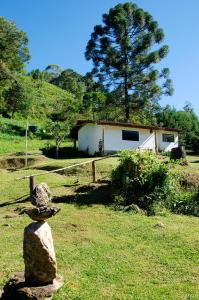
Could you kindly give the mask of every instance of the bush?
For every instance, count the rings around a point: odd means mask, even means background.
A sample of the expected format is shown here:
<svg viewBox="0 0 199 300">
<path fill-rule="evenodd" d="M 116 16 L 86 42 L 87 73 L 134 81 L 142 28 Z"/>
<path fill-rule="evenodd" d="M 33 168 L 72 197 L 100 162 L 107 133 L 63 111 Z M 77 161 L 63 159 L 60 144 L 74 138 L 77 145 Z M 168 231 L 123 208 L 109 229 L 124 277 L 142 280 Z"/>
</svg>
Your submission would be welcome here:
<svg viewBox="0 0 199 300">
<path fill-rule="evenodd" d="M 178 181 L 179 175 L 173 172 L 173 162 L 167 164 L 159 160 L 156 155 L 150 152 L 146 152 L 123 150 L 125 151 L 121 151 L 120 164 L 112 173 L 112 181 L 117 189 L 117 194 L 122 196 L 123 202 L 121 205 L 131 205 L 132 203 L 138 205 L 142 209 L 146 210 L 148 214 L 154 214 L 158 208 L 170 208 L 174 197 L 175 197 L 176 191 L 179 187 Z"/>
<path fill-rule="evenodd" d="M 196 190 L 185 192 L 187 191 L 185 191 L 178 195 L 178 197 L 174 203 L 173 204 L 172 211 L 179 214 L 193 215 L 199 217 L 199 191 L 198 189 Z"/>
</svg>

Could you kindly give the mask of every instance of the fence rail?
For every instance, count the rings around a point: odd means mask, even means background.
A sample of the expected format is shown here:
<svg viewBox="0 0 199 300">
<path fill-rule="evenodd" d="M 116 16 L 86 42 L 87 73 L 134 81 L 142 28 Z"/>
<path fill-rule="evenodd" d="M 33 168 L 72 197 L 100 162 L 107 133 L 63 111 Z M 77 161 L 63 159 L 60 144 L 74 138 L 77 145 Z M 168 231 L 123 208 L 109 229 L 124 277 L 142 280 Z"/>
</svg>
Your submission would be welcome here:
<svg viewBox="0 0 199 300">
<path fill-rule="evenodd" d="M 35 178 L 39 176 L 46 175 L 52 173 L 57 173 L 64 170 L 75 168 L 75 167 L 87 164 L 91 164 L 92 168 L 92 181 L 94 184 L 97 180 L 97 173 L 96 162 L 102 160 L 119 156 L 118 154 L 114 154 L 112 155 L 106 156 L 79 163 L 68 166 L 61 168 L 49 171 L 38 173 L 21 177 L 15 179 L 18 180 L 29 179 L 30 195 L 31 195 L 35 187 Z"/>
</svg>

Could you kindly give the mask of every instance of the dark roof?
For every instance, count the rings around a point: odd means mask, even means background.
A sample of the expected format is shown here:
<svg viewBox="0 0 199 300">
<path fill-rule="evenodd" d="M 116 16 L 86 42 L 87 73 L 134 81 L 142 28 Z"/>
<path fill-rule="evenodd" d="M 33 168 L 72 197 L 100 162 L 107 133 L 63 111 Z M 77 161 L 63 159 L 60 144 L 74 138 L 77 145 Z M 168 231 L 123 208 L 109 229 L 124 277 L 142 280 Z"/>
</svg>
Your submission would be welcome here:
<svg viewBox="0 0 199 300">
<path fill-rule="evenodd" d="M 129 123 L 118 122 L 108 121 L 102 121 L 84 120 L 78 120 L 77 123 L 73 128 L 71 134 L 72 137 L 77 139 L 78 135 L 78 130 L 82 127 L 87 124 L 108 125 L 112 126 L 121 127 L 138 128 L 156 130 L 162 130 L 175 132 L 179 132 L 180 130 L 178 129 L 162 127 L 146 125 Z"/>
</svg>

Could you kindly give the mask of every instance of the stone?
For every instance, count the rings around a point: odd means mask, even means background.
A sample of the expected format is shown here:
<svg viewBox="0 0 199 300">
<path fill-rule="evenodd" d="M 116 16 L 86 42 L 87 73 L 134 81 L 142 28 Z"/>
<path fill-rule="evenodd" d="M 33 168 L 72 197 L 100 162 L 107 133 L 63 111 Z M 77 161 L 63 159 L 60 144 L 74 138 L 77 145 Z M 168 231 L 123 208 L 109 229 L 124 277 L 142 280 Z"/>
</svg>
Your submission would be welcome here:
<svg viewBox="0 0 199 300">
<path fill-rule="evenodd" d="M 48 203 L 51 198 L 51 194 L 47 184 L 43 183 L 36 186 L 31 196 L 30 200 L 35 207 L 24 207 L 19 209 L 19 214 L 25 213 L 32 219 L 36 221 L 28 225 L 24 230 L 23 253 L 25 268 L 25 273 L 17 273 L 4 287 L 2 294 L 0 290 L 0 300 L 51 300 L 54 292 L 56 292 L 63 284 L 63 279 L 57 275 L 57 266 L 50 226 L 44 221 L 53 216 L 60 211 L 60 208 L 53 205 L 48 205 Z M 8 223 L 3 225 L 9 227 Z"/>
<path fill-rule="evenodd" d="M 42 285 L 50 283 L 56 278 L 57 268 L 55 255 L 52 236 L 50 226 L 45 222 L 33 222 L 26 227 L 24 231 L 24 245 L 23 243 L 24 250 L 23 254 L 24 258 L 25 268 L 25 279 L 27 283 L 35 285 Z"/>
<path fill-rule="evenodd" d="M 1 300 L 51 300 L 53 295 L 63 284 L 63 280 L 61 276 L 57 276 L 53 281 L 51 284 L 48 284 L 44 286 L 34 286 L 28 285 L 28 287 L 24 277 L 24 273 L 22 271 L 21 273 L 17 273 L 8 281 L 4 287 L 4 289 L 2 295 Z"/>
<path fill-rule="evenodd" d="M 132 204 L 130 205 L 126 207 L 125 206 L 125 211 L 131 211 L 136 214 L 138 214 L 142 212 L 142 211 L 139 207 L 139 206 L 135 204 Z"/>
<path fill-rule="evenodd" d="M 33 220 L 38 221 L 43 221 L 53 216 L 59 212 L 60 210 L 61 209 L 55 206 L 42 206 L 44 207 L 28 208 L 22 208 L 19 213 L 20 215 L 25 213 L 26 214 Z"/>
<path fill-rule="evenodd" d="M 47 184 L 45 183 L 41 183 L 37 185 L 36 186 L 31 195 L 30 200 L 33 205 L 38 207 L 47 206 L 48 203 L 51 199 L 51 193 Z"/>
<path fill-rule="evenodd" d="M 154 226 L 154 227 L 165 228 L 165 226 L 162 222 L 158 221 Z"/>
</svg>

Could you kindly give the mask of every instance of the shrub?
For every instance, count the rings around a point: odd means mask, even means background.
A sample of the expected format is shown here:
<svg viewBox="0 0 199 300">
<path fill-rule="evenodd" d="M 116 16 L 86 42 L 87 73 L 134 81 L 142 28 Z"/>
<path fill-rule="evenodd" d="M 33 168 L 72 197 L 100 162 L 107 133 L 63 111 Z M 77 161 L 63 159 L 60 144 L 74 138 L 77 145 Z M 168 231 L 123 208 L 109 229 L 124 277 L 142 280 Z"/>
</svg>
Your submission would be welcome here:
<svg viewBox="0 0 199 300">
<path fill-rule="evenodd" d="M 178 197 L 174 203 L 173 204 L 172 210 L 176 213 L 180 214 L 193 215 L 199 217 L 199 191 L 198 189 L 196 190 L 185 192 L 187 191 L 185 191 L 178 195 Z"/>
<path fill-rule="evenodd" d="M 179 175 L 173 170 L 173 162 L 167 164 L 159 160 L 156 155 L 150 152 L 133 151 L 125 150 L 121 151 L 120 162 L 119 166 L 112 172 L 112 181 L 117 189 L 117 194 L 121 195 L 123 200 L 123 205 L 130 205 L 133 203 L 137 205 L 141 208 L 147 211 L 148 214 L 154 214 L 157 210 L 157 208 L 171 208 L 171 204 L 179 187 L 178 181 Z"/>
</svg>

